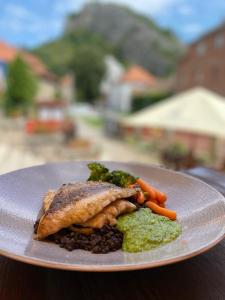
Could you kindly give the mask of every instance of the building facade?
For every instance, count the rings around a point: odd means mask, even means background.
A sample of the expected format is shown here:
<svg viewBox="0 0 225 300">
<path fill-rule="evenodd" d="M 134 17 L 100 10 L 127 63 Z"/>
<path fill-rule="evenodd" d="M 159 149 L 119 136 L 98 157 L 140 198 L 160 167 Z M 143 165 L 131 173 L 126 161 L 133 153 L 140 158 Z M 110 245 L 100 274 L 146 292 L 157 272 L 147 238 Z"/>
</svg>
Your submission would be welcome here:
<svg viewBox="0 0 225 300">
<path fill-rule="evenodd" d="M 176 88 L 177 92 L 183 91 L 192 88 L 196 86 L 201 86 L 205 87 L 222 95 L 225 96 L 225 23 L 219 27 L 212 31 L 208 33 L 201 38 L 190 46 L 186 53 L 181 60 L 179 64 L 177 69 L 176 80 Z"/>
<path fill-rule="evenodd" d="M 51 101 L 56 98 L 57 93 L 61 95 L 61 96 L 66 102 L 71 103 L 74 99 L 74 79 L 71 74 L 67 74 L 61 79 L 56 76 L 56 75 L 49 71 L 45 64 L 40 60 L 40 58 L 28 52 L 11 46 L 4 42 L 0 41 L 0 94 L 3 94 L 6 88 L 6 82 L 8 65 L 19 55 L 27 64 L 35 75 L 37 79 L 38 88 L 35 100 L 36 102 L 47 101 Z"/>
</svg>

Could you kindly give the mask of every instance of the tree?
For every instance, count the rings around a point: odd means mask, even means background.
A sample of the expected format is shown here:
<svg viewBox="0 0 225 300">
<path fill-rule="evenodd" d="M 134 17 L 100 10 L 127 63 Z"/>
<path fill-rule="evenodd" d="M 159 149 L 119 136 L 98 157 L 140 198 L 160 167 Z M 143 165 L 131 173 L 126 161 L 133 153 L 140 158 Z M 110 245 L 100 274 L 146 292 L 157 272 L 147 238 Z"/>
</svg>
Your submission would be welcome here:
<svg viewBox="0 0 225 300">
<path fill-rule="evenodd" d="M 37 91 L 37 84 L 36 79 L 31 71 L 29 67 L 23 60 L 20 56 L 17 56 L 13 62 L 9 65 L 7 77 L 7 84 L 6 95 L 4 103 L 5 110 L 6 114 L 11 114 L 16 111 L 19 111 L 23 113 L 27 113 L 27 111 L 32 104 L 34 98 Z"/>
<path fill-rule="evenodd" d="M 76 81 L 76 85 L 78 97 L 82 100 L 93 103 L 95 99 L 99 96 L 100 88 L 100 84 L 102 80 L 105 73 L 105 66 L 102 52 L 96 47 L 85 45 L 83 45 L 78 47 L 75 53 L 74 63 L 73 63 Z"/>
</svg>

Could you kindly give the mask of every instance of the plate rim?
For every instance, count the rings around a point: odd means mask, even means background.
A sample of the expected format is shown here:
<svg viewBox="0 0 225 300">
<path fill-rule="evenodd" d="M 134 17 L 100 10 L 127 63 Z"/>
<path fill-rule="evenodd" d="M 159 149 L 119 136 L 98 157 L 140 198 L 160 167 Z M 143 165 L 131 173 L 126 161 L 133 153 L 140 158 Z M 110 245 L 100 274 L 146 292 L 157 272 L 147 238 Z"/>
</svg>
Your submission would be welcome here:
<svg viewBox="0 0 225 300">
<path fill-rule="evenodd" d="M 149 269 L 173 264 L 193 258 L 200 254 L 204 253 L 208 251 L 215 246 L 225 238 L 225 221 L 223 227 L 223 233 L 209 244 L 198 249 L 190 253 L 185 255 L 181 255 L 175 258 L 164 259 L 160 261 L 154 262 L 145 263 L 129 265 L 128 264 L 117 266 L 119 265 L 81 265 L 61 263 L 54 262 L 41 259 L 37 259 L 33 257 L 28 257 L 23 255 L 19 255 L 12 252 L 0 249 L 0 255 L 14 260 L 36 266 L 47 268 L 70 271 L 93 272 L 109 272 L 132 271 L 136 270 Z M 74 163 L 87 163 L 91 162 L 96 161 L 104 163 L 111 163 L 138 166 L 143 166 L 148 168 L 152 168 L 159 169 L 166 172 L 180 175 L 189 178 L 202 184 L 206 186 L 218 194 L 223 201 L 225 206 L 225 197 L 219 191 L 209 184 L 200 179 L 185 173 L 182 173 L 178 171 L 171 170 L 155 164 L 148 164 L 136 162 L 125 162 L 105 160 L 79 160 L 75 161 L 68 161 L 48 163 L 27 167 L 8 172 L 0 175 L 0 178 L 15 173 L 28 169 L 44 167 Z"/>
</svg>

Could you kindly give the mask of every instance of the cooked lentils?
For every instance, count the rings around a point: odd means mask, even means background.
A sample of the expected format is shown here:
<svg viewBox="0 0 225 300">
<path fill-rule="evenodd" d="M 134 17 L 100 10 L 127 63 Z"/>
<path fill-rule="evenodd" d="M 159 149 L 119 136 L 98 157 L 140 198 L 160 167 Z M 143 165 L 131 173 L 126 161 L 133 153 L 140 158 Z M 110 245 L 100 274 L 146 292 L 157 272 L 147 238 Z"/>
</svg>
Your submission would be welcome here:
<svg viewBox="0 0 225 300">
<path fill-rule="evenodd" d="M 73 231 L 69 229 L 63 229 L 48 238 L 53 241 L 61 247 L 67 249 L 65 250 L 71 251 L 77 249 L 81 249 L 89 251 L 93 253 L 100 253 L 102 254 L 115 251 L 121 249 L 123 240 L 123 234 L 114 227 L 112 226 L 106 225 L 100 229 L 96 229 L 92 234 L 88 235 L 83 234 Z"/>
</svg>

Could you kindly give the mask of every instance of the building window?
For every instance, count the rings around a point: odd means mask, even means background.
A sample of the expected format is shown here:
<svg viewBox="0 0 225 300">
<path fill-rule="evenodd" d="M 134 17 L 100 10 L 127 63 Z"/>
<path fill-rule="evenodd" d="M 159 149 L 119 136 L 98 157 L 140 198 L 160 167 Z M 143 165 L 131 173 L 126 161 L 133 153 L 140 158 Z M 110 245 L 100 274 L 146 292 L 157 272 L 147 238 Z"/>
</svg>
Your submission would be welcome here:
<svg viewBox="0 0 225 300">
<path fill-rule="evenodd" d="M 207 47 L 205 43 L 201 43 L 197 45 L 196 51 L 199 56 L 204 55 L 206 51 Z"/>
<path fill-rule="evenodd" d="M 214 47 L 217 48 L 221 48 L 224 44 L 225 38 L 224 40 L 224 35 L 220 34 L 218 34 L 215 36 L 214 43 Z"/>
</svg>

